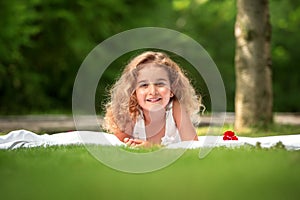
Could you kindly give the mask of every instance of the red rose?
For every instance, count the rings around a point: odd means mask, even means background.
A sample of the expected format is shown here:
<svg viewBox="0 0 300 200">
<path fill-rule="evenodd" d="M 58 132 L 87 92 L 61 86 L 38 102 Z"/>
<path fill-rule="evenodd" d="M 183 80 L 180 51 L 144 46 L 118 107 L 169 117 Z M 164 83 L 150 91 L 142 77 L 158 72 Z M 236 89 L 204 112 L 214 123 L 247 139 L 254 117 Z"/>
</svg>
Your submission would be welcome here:
<svg viewBox="0 0 300 200">
<path fill-rule="evenodd" d="M 232 139 L 233 140 L 238 140 L 237 136 L 233 136 Z"/>
<path fill-rule="evenodd" d="M 234 136 L 235 135 L 233 131 L 228 131 L 224 132 L 224 135 L 226 135 L 230 137 Z"/>
<path fill-rule="evenodd" d="M 223 140 L 238 140 L 238 137 L 234 135 L 236 134 L 232 131 L 225 131 L 223 135 Z"/>
<path fill-rule="evenodd" d="M 224 135 L 223 138 L 223 140 L 230 140 L 230 137 L 226 135 Z"/>
</svg>

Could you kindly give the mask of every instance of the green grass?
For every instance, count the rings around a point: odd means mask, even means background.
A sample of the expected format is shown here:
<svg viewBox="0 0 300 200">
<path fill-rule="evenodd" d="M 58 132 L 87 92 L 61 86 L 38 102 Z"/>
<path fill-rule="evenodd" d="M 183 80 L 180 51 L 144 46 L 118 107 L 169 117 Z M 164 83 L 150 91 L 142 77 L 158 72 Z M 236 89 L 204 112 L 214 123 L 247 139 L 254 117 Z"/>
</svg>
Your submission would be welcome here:
<svg viewBox="0 0 300 200">
<path fill-rule="evenodd" d="M 298 199 L 300 194 L 299 188 L 300 180 L 300 151 L 288 151 L 284 149 L 261 149 L 250 147 L 246 147 L 234 149 L 226 148 L 216 148 L 202 160 L 198 158 L 199 150 L 187 150 L 177 161 L 165 168 L 150 173 L 140 174 L 130 174 L 111 169 L 98 161 L 82 146 L 70 146 L 66 147 L 59 147 L 37 148 L 10 150 L 0 150 L 0 199 L 73 199 L 152 199 L 234 199 Z M 119 147 L 100 147 L 104 148 L 121 148 Z"/>
</svg>

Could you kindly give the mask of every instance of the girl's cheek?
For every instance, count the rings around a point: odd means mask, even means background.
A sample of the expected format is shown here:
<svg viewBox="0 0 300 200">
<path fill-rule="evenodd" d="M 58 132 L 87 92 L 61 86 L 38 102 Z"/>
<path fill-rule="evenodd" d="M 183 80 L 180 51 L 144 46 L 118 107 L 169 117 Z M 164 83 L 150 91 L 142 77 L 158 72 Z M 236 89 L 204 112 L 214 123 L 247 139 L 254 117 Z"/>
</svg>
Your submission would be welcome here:
<svg viewBox="0 0 300 200">
<path fill-rule="evenodd" d="M 141 94 L 143 91 L 143 89 L 141 88 L 137 88 L 136 91 L 137 94 Z"/>
<path fill-rule="evenodd" d="M 169 88 L 161 88 L 159 89 L 160 93 L 164 94 L 168 94 L 170 92 Z"/>
<path fill-rule="evenodd" d="M 138 95 L 142 95 L 146 94 L 147 90 L 146 92 L 146 89 L 139 89 L 138 93 L 140 94 Z"/>
</svg>

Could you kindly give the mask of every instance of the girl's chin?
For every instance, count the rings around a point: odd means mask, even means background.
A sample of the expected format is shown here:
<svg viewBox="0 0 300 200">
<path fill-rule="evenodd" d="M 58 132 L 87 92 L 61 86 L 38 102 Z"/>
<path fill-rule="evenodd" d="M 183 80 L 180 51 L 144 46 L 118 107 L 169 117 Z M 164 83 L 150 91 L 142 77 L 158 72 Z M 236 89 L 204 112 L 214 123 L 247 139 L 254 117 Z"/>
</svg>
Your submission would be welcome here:
<svg viewBox="0 0 300 200">
<path fill-rule="evenodd" d="M 166 105 L 165 107 L 163 104 L 157 103 L 152 103 L 149 105 L 150 104 L 143 106 L 142 105 L 143 110 L 154 112 L 156 111 L 165 110 Z"/>
</svg>

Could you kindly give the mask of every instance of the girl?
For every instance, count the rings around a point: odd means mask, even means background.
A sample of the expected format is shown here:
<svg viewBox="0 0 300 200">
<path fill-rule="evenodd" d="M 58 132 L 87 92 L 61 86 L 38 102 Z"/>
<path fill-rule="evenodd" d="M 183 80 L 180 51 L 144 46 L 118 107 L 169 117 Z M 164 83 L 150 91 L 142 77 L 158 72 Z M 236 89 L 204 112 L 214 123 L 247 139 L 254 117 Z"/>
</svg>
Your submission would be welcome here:
<svg viewBox="0 0 300 200">
<path fill-rule="evenodd" d="M 106 113 L 104 127 L 108 132 L 111 132 L 123 142 L 130 146 L 150 146 L 154 144 L 166 145 L 182 141 L 193 140 L 199 140 L 192 122 L 199 123 L 199 117 L 198 113 L 201 105 L 200 98 L 196 95 L 194 90 L 189 81 L 177 64 L 168 57 L 165 53 L 148 51 L 141 54 L 131 60 L 124 70 L 120 78 L 111 89 L 111 100 L 106 106 Z"/>
</svg>

